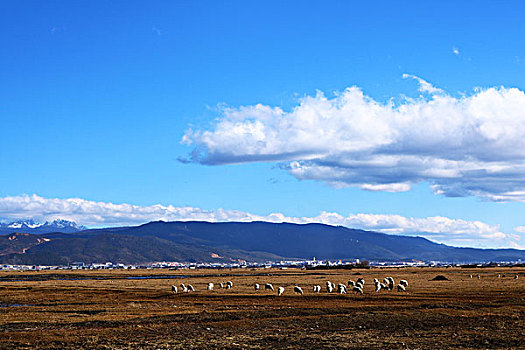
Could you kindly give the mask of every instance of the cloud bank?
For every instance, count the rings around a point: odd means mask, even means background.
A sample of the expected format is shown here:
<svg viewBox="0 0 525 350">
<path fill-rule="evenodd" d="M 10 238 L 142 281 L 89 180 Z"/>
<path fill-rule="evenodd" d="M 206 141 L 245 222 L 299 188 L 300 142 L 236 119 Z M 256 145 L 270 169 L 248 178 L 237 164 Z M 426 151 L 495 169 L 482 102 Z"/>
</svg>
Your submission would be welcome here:
<svg viewBox="0 0 525 350">
<path fill-rule="evenodd" d="M 476 90 L 469 96 L 453 97 L 420 78 L 407 74 L 403 77 L 418 80 L 422 95 L 416 99 L 406 99 L 401 103 L 381 103 L 368 96 L 358 87 L 351 87 L 329 99 L 321 92 L 300 99 L 298 105 L 289 111 L 261 104 L 238 107 L 222 107 L 220 115 L 209 129 L 188 129 L 181 141 L 194 148 L 185 161 L 211 165 L 254 162 L 278 162 L 280 167 L 299 180 L 316 180 L 337 187 L 355 186 L 365 190 L 397 192 L 410 190 L 412 184 L 427 182 L 435 193 L 451 197 L 474 196 L 493 201 L 525 201 L 525 93 L 517 88 L 496 87 Z"/>
<path fill-rule="evenodd" d="M 384 232 L 384 233 L 422 236 L 437 242 L 458 246 L 525 248 L 525 230 L 516 229 L 514 233 L 502 233 L 499 225 L 491 225 L 478 221 L 468 221 L 443 217 L 411 218 L 398 215 L 360 214 L 341 215 L 337 213 L 323 212 L 314 217 L 290 217 L 280 213 L 274 213 L 267 215 L 258 215 L 236 210 L 204 210 L 199 208 L 166 206 L 161 205 L 143 206 L 98 202 L 77 198 L 58 199 L 41 197 L 37 195 L 0 197 L 0 218 L 5 221 L 17 219 L 31 219 L 40 222 L 62 219 L 70 220 L 80 224 L 93 227 L 106 226 L 134 225 L 156 220 L 175 221 L 203 220 L 212 222 L 237 221 L 249 222 L 253 221 L 286 222 L 302 224 L 307 223 L 321 223 Z"/>
</svg>

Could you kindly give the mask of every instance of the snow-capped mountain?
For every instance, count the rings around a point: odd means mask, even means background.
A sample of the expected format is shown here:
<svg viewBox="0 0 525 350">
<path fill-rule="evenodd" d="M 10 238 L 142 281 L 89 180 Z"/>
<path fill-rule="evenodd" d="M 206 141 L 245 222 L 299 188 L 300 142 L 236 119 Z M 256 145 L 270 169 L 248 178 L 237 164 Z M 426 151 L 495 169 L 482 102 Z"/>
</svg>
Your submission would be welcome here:
<svg viewBox="0 0 525 350">
<path fill-rule="evenodd" d="M 11 222 L 0 222 L 0 234 L 7 234 L 16 232 L 31 233 L 44 233 L 57 232 L 70 233 L 80 231 L 87 228 L 72 221 L 58 219 L 51 222 L 47 221 L 43 223 L 38 223 L 31 219 L 27 220 L 19 220 Z"/>
</svg>

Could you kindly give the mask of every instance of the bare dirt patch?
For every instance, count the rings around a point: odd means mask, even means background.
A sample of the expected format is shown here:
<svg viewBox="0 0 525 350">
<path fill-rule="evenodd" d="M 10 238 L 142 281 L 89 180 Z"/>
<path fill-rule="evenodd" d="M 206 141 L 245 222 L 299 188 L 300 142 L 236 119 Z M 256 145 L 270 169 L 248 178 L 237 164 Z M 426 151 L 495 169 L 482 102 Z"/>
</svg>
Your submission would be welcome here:
<svg viewBox="0 0 525 350">
<path fill-rule="evenodd" d="M 524 349 L 525 279 L 513 279 L 514 274 L 524 274 L 525 268 L 456 269 L 408 268 L 402 269 L 337 270 L 322 271 L 282 270 L 188 270 L 84 271 L 56 273 L 48 272 L 0 273 L 0 349 L 44 348 L 175 349 L 207 348 L 258 349 L 280 348 L 295 349 L 305 348 L 432 349 Z M 356 271 L 365 279 L 364 295 L 325 293 L 325 282 L 344 283 L 355 278 Z M 386 292 L 375 293 L 372 280 L 387 277 L 409 280 L 408 293 Z M 252 285 L 267 283 L 285 287 L 285 294 L 280 298 L 269 291 L 255 291 Z M 197 288 L 195 293 L 173 294 L 170 286 L 190 283 Z M 293 294 L 294 284 L 302 286 L 305 296 Z M 317 283 L 323 287 L 323 293 L 314 294 L 311 287 Z M 220 289 L 218 284 L 233 281 L 233 289 Z M 447 276 L 451 281 L 429 281 L 437 275 Z M 207 282 L 215 283 L 215 291 L 206 291 Z M 480 275 L 480 279 L 470 279 L 471 274 Z"/>
</svg>

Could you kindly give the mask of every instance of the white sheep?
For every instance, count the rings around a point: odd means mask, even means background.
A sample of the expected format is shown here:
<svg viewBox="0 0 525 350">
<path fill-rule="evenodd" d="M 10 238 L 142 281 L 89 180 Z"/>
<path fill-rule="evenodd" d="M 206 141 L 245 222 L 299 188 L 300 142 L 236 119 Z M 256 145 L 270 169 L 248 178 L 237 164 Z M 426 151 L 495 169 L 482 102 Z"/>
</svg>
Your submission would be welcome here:
<svg viewBox="0 0 525 350">
<path fill-rule="evenodd" d="M 212 283 L 208 283 L 207 288 L 207 290 L 213 290 L 214 288 L 214 284 Z"/>
<path fill-rule="evenodd" d="M 406 289 L 408 286 L 408 281 L 404 280 L 400 280 L 399 284 L 403 285 Z"/>
<path fill-rule="evenodd" d="M 233 287 L 233 282 L 229 281 L 227 281 L 226 284 L 226 289 L 229 289 Z"/>
<path fill-rule="evenodd" d="M 363 278 L 358 278 L 356 282 L 357 283 L 361 282 L 361 283 L 364 287 L 365 282 Z"/>
<path fill-rule="evenodd" d="M 181 290 L 181 292 L 188 292 L 188 290 L 186 286 L 185 287 L 184 283 L 182 283 L 180 284 Z"/>
<path fill-rule="evenodd" d="M 338 292 L 341 294 L 346 294 L 347 292 L 346 284 L 345 286 L 343 283 L 339 283 L 338 286 Z"/>
<path fill-rule="evenodd" d="M 397 287 L 397 291 L 400 292 L 406 292 L 406 289 L 404 285 L 400 284 L 398 284 Z"/>
<path fill-rule="evenodd" d="M 224 283 L 220 282 L 222 283 L 219 284 L 220 288 L 225 288 Z"/>
<path fill-rule="evenodd" d="M 394 288 L 395 283 L 393 278 L 391 277 L 387 277 L 386 279 L 388 287 L 388 290 L 393 290 Z"/>
<path fill-rule="evenodd" d="M 478 274 L 477 278 L 480 279 L 481 279 L 481 276 Z"/>
<path fill-rule="evenodd" d="M 349 280 L 348 282 L 348 286 L 350 287 L 354 287 L 355 286 L 355 282 L 353 280 Z"/>
<path fill-rule="evenodd" d="M 333 291 L 333 289 L 332 284 L 327 284 L 327 291 L 328 293 L 332 293 Z"/>
<path fill-rule="evenodd" d="M 362 288 L 361 288 L 357 286 L 356 286 L 352 288 L 353 292 L 360 294 L 363 294 L 363 292 Z"/>
<path fill-rule="evenodd" d="M 294 292 L 303 295 L 304 293 L 301 287 L 297 286 L 294 286 Z"/>
<path fill-rule="evenodd" d="M 265 286 L 265 290 L 269 290 L 274 291 L 274 288 L 272 284 L 270 283 L 266 283 Z"/>
<path fill-rule="evenodd" d="M 278 296 L 281 296 L 284 292 L 285 291 L 284 287 L 278 287 Z M 272 289 L 273 291 L 273 287 L 272 285 Z"/>
<path fill-rule="evenodd" d="M 380 291 L 382 287 L 380 286 L 382 285 L 378 280 L 376 284 L 375 282 L 375 292 L 379 292 Z"/>
<path fill-rule="evenodd" d="M 321 286 L 319 285 L 314 285 L 313 288 L 313 292 L 315 293 L 319 293 L 321 290 Z"/>
<path fill-rule="evenodd" d="M 190 283 L 187 287 L 188 292 L 194 292 L 195 290 L 195 289 Z"/>
<path fill-rule="evenodd" d="M 518 279 L 519 277 L 519 276 L 517 273 L 514 277 L 514 279 Z"/>
<path fill-rule="evenodd" d="M 257 283 L 255 283 L 254 286 L 255 291 L 258 291 L 260 289 L 260 285 Z"/>
<path fill-rule="evenodd" d="M 174 285 L 171 286 L 171 291 L 175 294 L 177 294 L 178 290 L 176 286 Z"/>
</svg>

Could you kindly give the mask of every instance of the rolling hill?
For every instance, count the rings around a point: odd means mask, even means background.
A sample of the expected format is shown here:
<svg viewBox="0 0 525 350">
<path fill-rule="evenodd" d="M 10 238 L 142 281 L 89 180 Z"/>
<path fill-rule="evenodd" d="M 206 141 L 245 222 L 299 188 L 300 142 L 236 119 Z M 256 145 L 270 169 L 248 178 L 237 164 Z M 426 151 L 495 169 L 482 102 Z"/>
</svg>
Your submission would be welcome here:
<svg viewBox="0 0 525 350">
<path fill-rule="evenodd" d="M 424 238 L 394 235 L 321 224 L 302 224 L 255 222 L 246 223 L 236 222 L 215 223 L 203 222 L 152 222 L 139 226 L 83 230 L 72 233 L 48 233 L 36 236 L 46 241 L 31 245 L 27 243 L 26 250 L 6 249 L 0 251 L 0 263 L 19 263 L 42 264 L 41 259 L 62 264 L 74 261 L 92 262 L 141 263 L 157 261 L 216 262 L 236 261 L 239 259 L 259 262 L 284 258 L 351 259 L 362 259 L 386 261 L 399 261 L 418 260 L 469 263 L 473 262 L 510 261 L 525 260 L 525 251 L 513 249 L 488 249 L 458 248 L 432 242 Z M 0 236 L 0 245 L 15 245 L 14 240 L 8 240 L 6 236 Z"/>
</svg>

